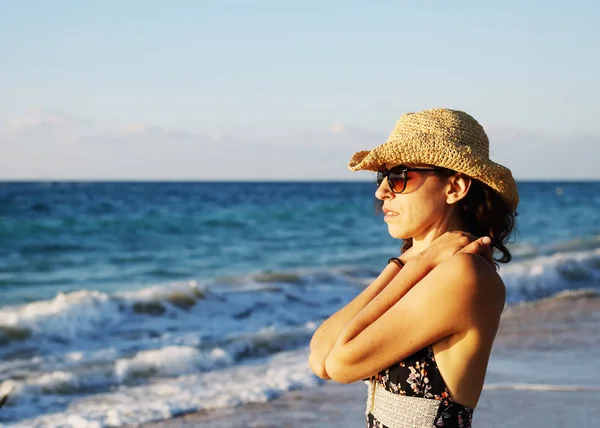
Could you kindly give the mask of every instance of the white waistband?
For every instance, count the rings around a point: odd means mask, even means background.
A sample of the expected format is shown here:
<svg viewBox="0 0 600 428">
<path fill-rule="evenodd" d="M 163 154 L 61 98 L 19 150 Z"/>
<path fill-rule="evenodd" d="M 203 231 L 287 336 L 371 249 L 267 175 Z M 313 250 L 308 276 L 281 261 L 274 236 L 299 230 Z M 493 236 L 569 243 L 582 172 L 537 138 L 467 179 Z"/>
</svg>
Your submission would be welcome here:
<svg viewBox="0 0 600 428">
<path fill-rule="evenodd" d="M 390 428 L 432 428 L 439 409 L 440 401 L 433 399 L 406 396 L 393 393 L 387 390 L 378 382 L 374 380 L 366 381 L 368 387 L 368 393 L 366 414 L 370 413 L 380 422 Z"/>
</svg>

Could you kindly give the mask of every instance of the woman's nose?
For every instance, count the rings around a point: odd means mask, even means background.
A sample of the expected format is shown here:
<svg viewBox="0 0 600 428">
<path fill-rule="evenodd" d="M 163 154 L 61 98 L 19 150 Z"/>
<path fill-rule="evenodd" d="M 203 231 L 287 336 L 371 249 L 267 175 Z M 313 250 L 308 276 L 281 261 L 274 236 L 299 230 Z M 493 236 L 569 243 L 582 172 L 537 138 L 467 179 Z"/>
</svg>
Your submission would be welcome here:
<svg viewBox="0 0 600 428">
<path fill-rule="evenodd" d="M 388 199 L 392 197 L 393 194 L 390 189 L 387 181 L 387 177 L 385 177 L 378 187 L 375 193 L 375 197 L 380 200 Z"/>
</svg>

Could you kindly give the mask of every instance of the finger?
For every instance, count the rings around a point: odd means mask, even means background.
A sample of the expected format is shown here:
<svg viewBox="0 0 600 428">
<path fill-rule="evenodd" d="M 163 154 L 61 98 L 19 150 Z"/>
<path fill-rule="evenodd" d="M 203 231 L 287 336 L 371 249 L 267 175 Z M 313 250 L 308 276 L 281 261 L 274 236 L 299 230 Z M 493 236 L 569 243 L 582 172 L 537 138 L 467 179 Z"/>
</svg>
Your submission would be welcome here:
<svg viewBox="0 0 600 428">
<path fill-rule="evenodd" d="M 477 253 L 486 259 L 491 266 L 496 270 L 496 266 L 495 261 L 493 257 L 493 253 L 492 249 L 490 245 L 492 240 L 488 237 L 484 237 L 480 239 L 480 240 L 483 246 L 484 247 L 480 247 L 480 251 Z"/>
<path fill-rule="evenodd" d="M 474 254 L 483 253 L 487 248 L 488 250 L 492 240 L 488 237 L 482 237 L 478 239 L 463 247 L 458 253 L 469 253 Z"/>
<path fill-rule="evenodd" d="M 461 250 L 457 253 L 462 253 L 477 254 L 484 258 L 490 265 L 492 267 L 496 270 L 496 264 L 494 259 L 492 250 L 489 244 L 491 244 L 491 240 L 487 237 L 483 237 L 478 239 L 472 243 L 466 246 Z"/>
</svg>

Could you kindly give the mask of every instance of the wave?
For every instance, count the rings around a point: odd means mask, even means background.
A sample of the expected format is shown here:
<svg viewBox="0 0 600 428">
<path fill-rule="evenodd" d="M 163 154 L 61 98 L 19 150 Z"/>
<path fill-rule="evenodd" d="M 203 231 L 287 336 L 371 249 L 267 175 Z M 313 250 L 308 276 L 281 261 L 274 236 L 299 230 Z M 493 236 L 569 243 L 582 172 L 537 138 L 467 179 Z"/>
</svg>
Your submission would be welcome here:
<svg viewBox="0 0 600 428">
<path fill-rule="evenodd" d="M 300 284 L 305 282 L 305 278 L 303 278 L 301 274 L 290 272 L 265 272 L 263 273 L 256 274 L 251 277 L 257 282 L 262 283 L 275 283 L 280 282 Z"/>
<path fill-rule="evenodd" d="M 92 290 L 81 290 L 57 295 L 54 299 L 0 309 L 0 373 L 9 374 L 15 388 L 7 405 L 8 421 L 47 412 L 60 402 L 79 403 L 89 396 L 98 401 L 103 394 L 113 403 L 118 391 L 147 391 L 155 385 L 168 383 L 170 391 L 188 378 L 197 394 L 215 394 L 213 398 L 189 404 L 186 409 L 198 410 L 223 405 L 224 396 L 238 404 L 268 399 L 270 393 L 251 372 L 256 385 L 261 385 L 256 396 L 249 397 L 219 390 L 219 376 L 232 371 L 242 377 L 249 376 L 246 369 L 260 361 L 276 360 L 279 356 L 305 349 L 318 323 L 349 301 L 377 274 L 376 270 L 347 266 L 334 269 L 316 270 L 269 271 L 202 282 L 193 281 L 173 283 L 113 294 Z M 600 275 L 600 248 L 587 251 L 557 253 L 516 261 L 501 268 L 500 273 L 507 286 L 509 301 L 517 302 L 541 299 L 596 298 Z M 294 388 L 293 373 L 286 372 L 284 385 L 277 392 Z M 93 413 L 101 411 L 82 410 L 86 420 L 105 420 Z M 187 391 L 174 401 L 179 406 L 187 399 Z M 211 385 L 204 384 L 203 376 L 215 376 Z M 300 384 L 310 385 L 314 378 L 304 377 Z M 169 418 L 182 409 L 169 409 Z M 492 384 L 490 388 L 509 388 L 505 385 Z M 130 410 L 123 409 L 116 412 L 123 416 Z M 52 415 L 42 417 L 47 424 Z"/>
<path fill-rule="evenodd" d="M 305 351 L 282 353 L 276 357 L 250 365 L 231 367 L 217 371 L 182 375 L 175 378 L 158 379 L 149 384 L 125 386 L 103 393 L 84 396 L 69 400 L 68 396 L 55 394 L 42 396 L 31 390 L 21 389 L 16 393 L 19 386 L 5 384 L 0 386 L 0 390 L 15 388 L 0 417 L 0 421 L 7 421 L 6 427 L 28 426 L 32 428 L 58 426 L 92 426 L 101 427 L 138 426 L 145 423 L 173 418 L 188 413 L 214 409 L 235 407 L 250 403 L 267 402 L 288 391 L 322 385 L 323 381 L 312 374 L 306 363 L 307 355 Z M 46 383 L 68 383 L 68 376 L 58 374 L 48 379 Z M 189 353 L 188 357 L 192 362 L 197 360 L 195 354 Z M 169 358 L 166 351 L 163 359 Z"/>
<path fill-rule="evenodd" d="M 593 236 L 579 237 L 562 241 L 554 242 L 547 244 L 534 244 L 526 241 L 509 243 L 508 247 L 516 262 L 543 256 L 548 256 L 559 253 L 564 253 L 588 251 L 600 248 L 600 235 L 591 235 Z"/>
<path fill-rule="evenodd" d="M 210 336 L 221 336 L 235 333 L 243 320 L 252 319 L 255 332 L 268 325 L 283 326 L 297 325 L 325 317 L 355 296 L 358 291 L 375 278 L 376 270 L 347 266 L 334 269 L 320 270 L 264 271 L 236 277 L 221 278 L 200 283 L 196 281 L 179 282 L 111 294 L 94 290 L 81 290 L 59 294 L 52 300 L 34 302 L 0 309 L 0 351 L 11 343 L 29 341 L 44 341 L 66 343 L 75 340 L 101 340 L 115 335 L 162 336 L 168 332 L 195 329 Z M 507 299 L 509 304 L 541 299 L 565 291 L 600 287 L 600 247 L 585 251 L 556 253 L 513 262 L 500 268 L 499 272 L 507 287 Z"/>
<path fill-rule="evenodd" d="M 22 341 L 30 338 L 31 334 L 31 330 L 27 328 L 6 326 L 0 324 L 0 346 L 7 344 L 12 341 Z"/>
<path fill-rule="evenodd" d="M 10 381 L 15 391 L 12 396 L 45 394 L 74 395 L 107 391 L 115 387 L 130 386 L 160 379 L 210 371 L 232 366 L 241 362 L 271 355 L 280 352 L 294 349 L 304 346 L 310 338 L 313 330 L 312 326 L 281 331 L 267 329 L 256 333 L 230 338 L 216 346 L 188 346 L 168 345 L 161 348 L 141 350 L 131 355 L 114 358 L 117 352 L 113 352 L 112 359 L 84 359 L 82 354 L 74 353 L 67 356 L 68 364 L 62 364 L 62 368 L 43 372 L 41 367 L 29 367 L 27 373 L 17 380 Z"/>
<path fill-rule="evenodd" d="M 35 302 L 18 306 L 0 308 L 0 339 L 0 349 L 9 342 L 30 338 L 37 341 L 44 340 L 66 343 L 72 340 L 98 339 L 109 334 L 123 324 L 131 320 L 131 315 L 169 315 L 175 310 L 188 310 L 204 297 L 204 291 L 198 287 L 196 281 L 164 287 L 154 287 L 138 291 L 112 295 L 94 290 L 80 290 L 68 293 L 60 293 L 52 300 Z"/>
<path fill-rule="evenodd" d="M 555 243 L 546 247 L 542 247 L 542 251 L 551 252 L 568 252 L 579 251 L 592 250 L 600 248 L 600 235 L 595 235 L 593 236 L 576 238 L 571 240 Z"/>
<path fill-rule="evenodd" d="M 500 267 L 500 274 L 507 287 L 507 299 L 509 303 L 536 300 L 547 297 L 564 290 L 600 287 L 600 247 L 589 251 L 567 252 L 561 252 L 546 256 L 541 256 Z"/>
</svg>

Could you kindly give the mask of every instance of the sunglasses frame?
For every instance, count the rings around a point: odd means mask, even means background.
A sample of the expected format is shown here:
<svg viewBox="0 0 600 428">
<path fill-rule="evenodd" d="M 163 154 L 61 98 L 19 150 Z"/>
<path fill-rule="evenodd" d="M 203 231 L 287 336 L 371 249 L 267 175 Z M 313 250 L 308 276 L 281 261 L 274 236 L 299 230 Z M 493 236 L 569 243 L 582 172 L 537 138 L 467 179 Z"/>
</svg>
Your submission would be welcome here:
<svg viewBox="0 0 600 428">
<path fill-rule="evenodd" d="M 385 168 L 377 172 L 376 182 L 378 187 L 380 186 L 384 178 L 387 178 L 388 185 L 390 189 L 394 194 L 398 194 L 403 193 L 406 189 L 408 178 L 408 172 L 438 172 L 443 170 L 443 168 L 436 167 L 432 168 L 415 168 L 407 167 L 403 165 L 399 165 L 391 168 L 389 170 Z M 402 190 L 398 191 L 394 191 L 395 184 L 394 179 L 389 178 L 391 174 L 403 175 L 403 183 Z"/>
</svg>

